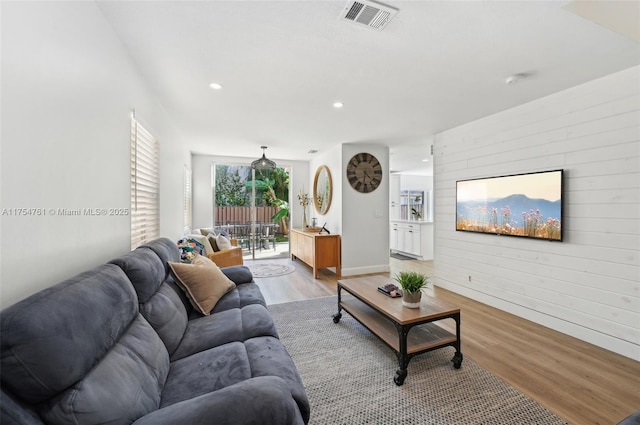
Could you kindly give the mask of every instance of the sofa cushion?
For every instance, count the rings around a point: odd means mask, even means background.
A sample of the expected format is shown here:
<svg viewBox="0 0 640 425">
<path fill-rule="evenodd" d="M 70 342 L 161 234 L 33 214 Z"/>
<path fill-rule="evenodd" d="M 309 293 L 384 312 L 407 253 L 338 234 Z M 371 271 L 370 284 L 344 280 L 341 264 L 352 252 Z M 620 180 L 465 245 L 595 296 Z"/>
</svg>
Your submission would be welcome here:
<svg viewBox="0 0 640 425">
<path fill-rule="evenodd" d="M 188 315 L 192 313 L 194 309 L 186 296 L 184 292 L 174 280 L 171 274 L 168 262 L 176 262 L 180 261 L 180 253 L 175 242 L 167 238 L 161 238 L 150 242 L 137 248 L 137 250 L 145 249 L 149 249 L 157 254 L 160 259 L 162 264 L 165 269 L 165 278 L 164 282 L 173 288 L 176 292 L 181 300 Z M 137 282 L 131 282 L 136 286 Z"/>
<path fill-rule="evenodd" d="M 180 344 L 188 324 L 188 318 L 183 303 L 176 290 L 165 283 L 159 289 L 147 303 L 140 305 L 140 311 L 160 337 L 165 345 L 168 352 L 172 354 Z"/>
<path fill-rule="evenodd" d="M 139 314 L 123 335 L 113 346 L 104 358 L 82 379 L 40 409 L 40 414 L 48 424 L 65 424 L 74 423 L 86 425 L 102 424 L 127 425 L 147 414 L 158 409 L 169 368 L 168 354 L 160 339 L 143 317 Z"/>
<path fill-rule="evenodd" d="M 242 342 L 233 342 L 200 352 L 188 357 L 172 362 L 170 370 L 163 393 L 160 406 L 164 407 L 185 400 L 203 395 L 251 378 L 251 365 Z"/>
<path fill-rule="evenodd" d="M 229 278 L 225 276 L 215 264 L 211 262 L 212 266 L 201 263 L 197 264 L 190 264 L 169 262 L 169 265 L 176 280 L 187 295 L 193 306 L 204 315 L 209 315 L 212 309 L 224 294 L 235 288 L 235 284 Z"/>
<path fill-rule="evenodd" d="M 39 403 L 59 393 L 84 377 L 105 355 L 126 331 L 129 325 L 138 314 L 138 306 L 136 295 L 124 272 L 115 265 L 105 264 L 46 289 L 2 311 L 0 318 L 2 354 L 1 361 L 2 383 L 29 403 Z"/>
<path fill-rule="evenodd" d="M 236 384 L 247 379 L 256 377 L 277 376 L 285 381 L 291 395 L 298 405 L 302 416 L 307 423 L 309 416 L 309 405 L 303 385 L 294 363 L 283 345 L 277 338 L 266 336 L 248 339 L 244 342 L 234 342 L 210 349 L 182 359 L 172 362 L 171 367 L 162 396 L 161 408 L 192 398 Z"/>
<path fill-rule="evenodd" d="M 300 410 L 292 398 L 288 386 L 281 378 L 271 376 L 252 378 L 210 393 L 204 394 L 198 397 L 173 404 L 153 412 L 137 421 L 132 425 L 174 425 L 178 424 L 199 425 L 224 424 L 278 424 L 305 425 Z"/>
<path fill-rule="evenodd" d="M 154 251 L 147 249 L 137 249 L 110 261 L 110 263 L 119 266 L 125 273 L 132 283 L 137 294 L 139 303 L 144 304 L 157 292 L 163 283 L 166 275 L 166 271 L 165 266 L 162 261 Z"/>
<path fill-rule="evenodd" d="M 140 311 L 159 335 L 170 354 L 174 352 L 181 340 L 187 326 L 188 314 L 183 301 L 175 290 L 165 282 L 166 272 L 165 265 L 155 252 L 147 247 L 143 247 L 125 254 L 109 262 L 120 267 L 130 279 L 137 293 L 140 306 Z"/>
<path fill-rule="evenodd" d="M 168 266 L 168 261 L 178 262 L 180 259 L 180 254 L 178 249 L 176 243 L 171 240 L 167 238 L 160 238 L 155 240 L 141 246 L 142 248 L 146 248 L 150 249 L 156 253 L 161 260 L 167 272 L 169 271 Z"/>
<path fill-rule="evenodd" d="M 235 289 L 231 291 L 227 294 L 216 304 L 211 313 L 214 313 L 234 308 L 242 308 L 248 305 L 257 304 L 266 306 L 266 303 L 258 285 L 254 282 L 237 285 Z M 191 319 L 202 317 L 192 314 L 188 317 Z M 224 268 L 220 270 L 227 270 Z"/>
<path fill-rule="evenodd" d="M 241 342 L 259 336 L 268 336 L 279 337 L 271 315 L 265 307 L 258 304 L 238 308 L 230 309 L 206 316 L 197 318 L 189 321 L 187 328 L 179 346 L 171 356 L 172 361 L 215 347 L 231 342 Z"/>
</svg>

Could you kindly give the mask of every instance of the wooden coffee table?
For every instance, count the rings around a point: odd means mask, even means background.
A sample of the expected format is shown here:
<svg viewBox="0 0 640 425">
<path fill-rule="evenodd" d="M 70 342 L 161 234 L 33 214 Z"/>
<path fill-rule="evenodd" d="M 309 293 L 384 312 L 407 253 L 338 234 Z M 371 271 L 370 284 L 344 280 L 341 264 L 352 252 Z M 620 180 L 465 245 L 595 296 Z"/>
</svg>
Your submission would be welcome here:
<svg viewBox="0 0 640 425">
<path fill-rule="evenodd" d="M 334 323 L 339 323 L 343 309 L 389 346 L 397 355 L 399 366 L 393 381 L 399 386 L 403 384 L 406 377 L 408 364 L 412 357 L 418 354 L 453 345 L 456 351 L 451 361 L 457 370 L 461 367 L 463 356 L 461 352 L 460 329 L 461 319 L 459 307 L 423 294 L 420 309 L 403 308 L 401 298 L 392 298 L 378 291 L 377 288 L 393 282 L 389 278 L 381 276 L 370 276 L 338 281 L 338 313 L 333 316 Z M 456 325 L 456 335 L 452 334 L 434 322 L 452 318 Z M 354 297 L 342 297 L 343 290 Z"/>
</svg>

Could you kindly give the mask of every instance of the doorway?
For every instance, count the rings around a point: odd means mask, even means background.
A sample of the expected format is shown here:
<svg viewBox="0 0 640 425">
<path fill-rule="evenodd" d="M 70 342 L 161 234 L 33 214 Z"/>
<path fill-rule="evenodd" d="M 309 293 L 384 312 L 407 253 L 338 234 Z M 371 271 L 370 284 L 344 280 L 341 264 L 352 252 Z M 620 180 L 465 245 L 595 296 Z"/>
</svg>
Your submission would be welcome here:
<svg viewBox="0 0 640 425">
<path fill-rule="evenodd" d="M 255 181 L 251 166 L 242 164 L 212 163 L 213 211 L 212 221 L 215 229 L 226 234 L 233 239 L 243 248 L 243 256 L 245 260 L 283 258 L 289 258 L 289 169 L 285 167 L 277 167 L 273 170 L 255 170 Z"/>
</svg>

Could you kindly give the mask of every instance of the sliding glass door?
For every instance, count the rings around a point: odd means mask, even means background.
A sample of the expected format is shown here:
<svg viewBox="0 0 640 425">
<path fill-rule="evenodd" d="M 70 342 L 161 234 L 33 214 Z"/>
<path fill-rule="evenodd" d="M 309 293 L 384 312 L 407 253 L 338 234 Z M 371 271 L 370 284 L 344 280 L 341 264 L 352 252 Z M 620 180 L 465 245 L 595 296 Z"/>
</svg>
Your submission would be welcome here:
<svg viewBox="0 0 640 425">
<path fill-rule="evenodd" d="M 255 170 L 255 174 L 249 165 L 213 164 L 212 168 L 213 182 L 213 219 L 214 227 L 237 241 L 243 248 L 245 259 L 265 259 L 277 257 L 288 257 L 288 223 L 289 173 L 287 169 L 278 167 L 274 170 Z"/>
</svg>

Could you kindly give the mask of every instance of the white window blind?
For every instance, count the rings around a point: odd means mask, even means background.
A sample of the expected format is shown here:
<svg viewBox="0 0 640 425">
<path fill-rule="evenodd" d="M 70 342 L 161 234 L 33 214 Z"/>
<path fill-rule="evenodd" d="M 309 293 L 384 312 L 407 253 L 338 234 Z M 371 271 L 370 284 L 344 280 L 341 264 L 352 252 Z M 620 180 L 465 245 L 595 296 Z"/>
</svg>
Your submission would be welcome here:
<svg viewBox="0 0 640 425">
<path fill-rule="evenodd" d="M 135 248 L 158 237 L 160 233 L 159 212 L 159 143 L 132 115 L 131 126 L 131 249 Z"/>
<path fill-rule="evenodd" d="M 183 195 L 184 203 L 183 207 L 184 229 L 184 233 L 186 234 L 191 232 L 192 200 L 191 173 L 191 171 L 186 164 L 184 167 L 184 197 Z"/>
</svg>

